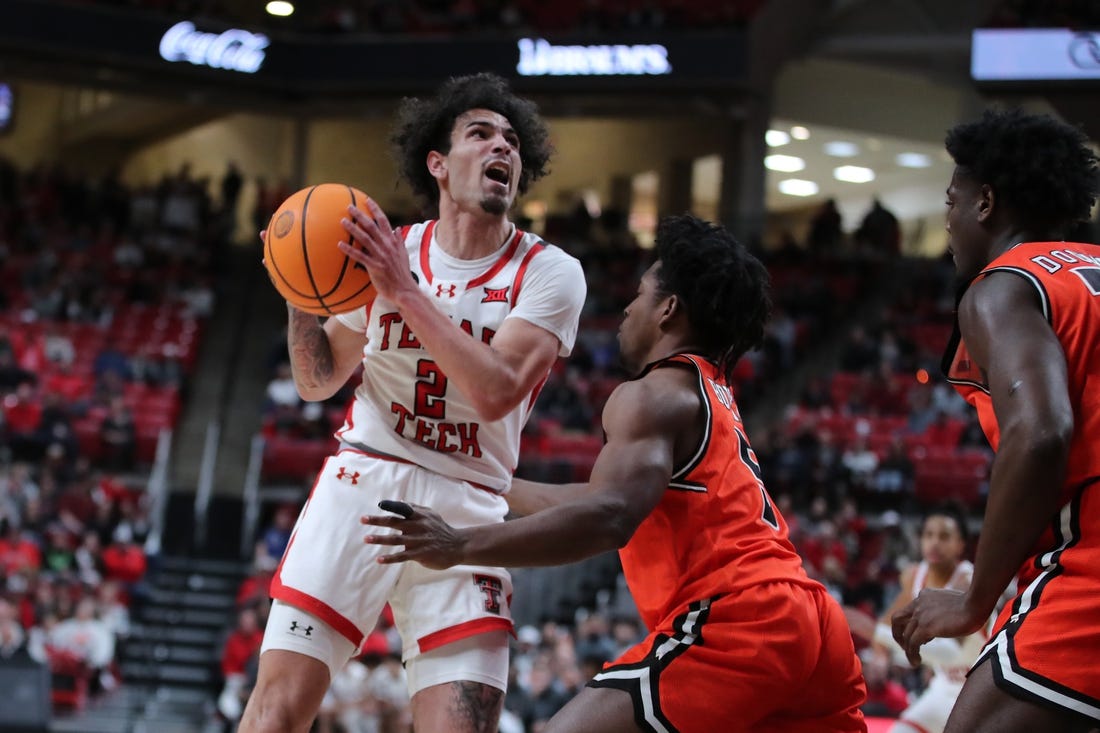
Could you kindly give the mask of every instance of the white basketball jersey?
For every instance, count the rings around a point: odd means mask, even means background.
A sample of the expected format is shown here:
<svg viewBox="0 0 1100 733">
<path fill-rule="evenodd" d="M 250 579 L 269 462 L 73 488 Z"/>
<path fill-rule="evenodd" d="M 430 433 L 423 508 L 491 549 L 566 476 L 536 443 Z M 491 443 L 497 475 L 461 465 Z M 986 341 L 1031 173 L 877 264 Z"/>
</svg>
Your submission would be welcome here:
<svg viewBox="0 0 1100 733">
<path fill-rule="evenodd" d="M 397 308 L 380 295 L 369 308 L 364 308 L 336 317 L 346 326 L 366 335 L 363 378 L 337 438 L 353 446 L 389 454 L 445 475 L 479 484 L 499 492 L 507 491 L 518 460 L 520 434 L 541 386 L 508 414 L 498 421 L 483 421 L 466 397 L 449 381 L 404 322 Z M 496 253 L 477 260 L 462 260 L 447 255 L 434 240 L 434 220 L 401 229 L 420 288 L 465 332 L 488 344 L 507 317 L 520 317 L 554 334 L 561 341 L 560 356 L 571 352 L 587 288 L 579 261 L 534 235 L 516 230 Z M 481 388 L 491 390 L 495 386 L 486 382 Z"/>
<path fill-rule="evenodd" d="M 964 682 L 971 665 L 977 658 L 988 638 L 988 628 L 984 628 L 959 640 L 961 650 L 960 663 L 951 665 L 932 665 L 934 676 L 929 685 L 948 682 L 959 686 Z M 959 562 L 945 587 L 957 590 L 964 590 L 969 587 L 973 575 L 974 567 L 969 560 Z M 929 568 L 927 561 L 921 561 L 915 573 L 912 592 L 914 600 L 927 583 Z"/>
</svg>

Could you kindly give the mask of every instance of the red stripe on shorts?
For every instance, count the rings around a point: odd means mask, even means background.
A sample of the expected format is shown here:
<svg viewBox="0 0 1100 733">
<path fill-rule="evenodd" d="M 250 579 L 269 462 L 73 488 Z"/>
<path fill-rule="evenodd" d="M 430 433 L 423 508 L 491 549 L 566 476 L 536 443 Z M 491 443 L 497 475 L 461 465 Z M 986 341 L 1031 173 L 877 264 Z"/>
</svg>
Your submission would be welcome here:
<svg viewBox="0 0 1100 733">
<path fill-rule="evenodd" d="M 436 631 L 419 638 L 418 644 L 421 654 L 453 642 L 479 634 L 497 630 L 513 631 L 513 624 L 509 619 L 494 617 L 484 617 L 459 624 Z"/>
<path fill-rule="evenodd" d="M 314 615 L 336 631 L 354 645 L 358 649 L 364 638 L 364 634 L 348 619 L 324 602 L 296 589 L 283 585 L 277 575 L 273 580 L 271 588 L 272 597 L 308 612 Z"/>
</svg>

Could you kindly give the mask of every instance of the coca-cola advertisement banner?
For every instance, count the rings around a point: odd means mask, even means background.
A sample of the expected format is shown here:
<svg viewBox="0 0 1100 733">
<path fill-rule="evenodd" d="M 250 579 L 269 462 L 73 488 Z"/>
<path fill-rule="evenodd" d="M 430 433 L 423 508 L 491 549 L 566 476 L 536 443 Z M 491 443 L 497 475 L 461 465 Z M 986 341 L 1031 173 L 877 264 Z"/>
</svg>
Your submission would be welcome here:
<svg viewBox="0 0 1100 733">
<path fill-rule="evenodd" d="M 198 86 L 236 84 L 263 90 L 309 93 L 332 91 L 391 91 L 432 85 L 449 76 L 488 70 L 513 78 L 519 88 L 545 88 L 556 91 L 711 87 L 732 88 L 744 83 L 746 66 L 744 34 L 735 31 L 683 34 L 650 33 L 568 39 L 532 36 L 479 39 L 378 36 L 341 37 L 276 34 L 253 28 L 233 27 L 198 18 L 171 18 L 114 9 L 54 3 L 47 0 L 3 0 L 0 4 L 0 52 L 9 57 L 21 54 L 38 59 L 140 73 L 156 78 L 191 80 Z"/>
</svg>

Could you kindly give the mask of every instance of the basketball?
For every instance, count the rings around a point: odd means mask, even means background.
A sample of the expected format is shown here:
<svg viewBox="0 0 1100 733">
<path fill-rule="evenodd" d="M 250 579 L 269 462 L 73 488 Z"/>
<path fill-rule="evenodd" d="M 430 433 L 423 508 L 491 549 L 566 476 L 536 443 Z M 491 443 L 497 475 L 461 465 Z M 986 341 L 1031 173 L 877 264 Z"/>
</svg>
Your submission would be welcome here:
<svg viewBox="0 0 1100 733">
<path fill-rule="evenodd" d="M 344 254 L 337 246 L 338 242 L 348 240 L 349 235 L 339 222 L 347 216 L 347 206 L 352 205 L 366 212 L 366 196 L 363 192 L 345 184 L 325 183 L 305 188 L 293 194 L 281 204 L 272 217 L 266 231 L 264 250 L 265 266 L 276 289 L 286 300 L 300 310 L 317 315 L 329 316 L 348 312 L 371 303 L 376 293 L 367 270 Z"/>
</svg>

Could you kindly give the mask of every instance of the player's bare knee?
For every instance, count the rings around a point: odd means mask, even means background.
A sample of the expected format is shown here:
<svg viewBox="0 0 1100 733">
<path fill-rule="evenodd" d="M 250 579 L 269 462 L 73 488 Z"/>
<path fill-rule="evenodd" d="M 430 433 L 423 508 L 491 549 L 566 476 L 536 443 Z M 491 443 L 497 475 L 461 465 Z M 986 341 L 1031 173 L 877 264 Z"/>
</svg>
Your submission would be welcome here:
<svg viewBox="0 0 1100 733">
<path fill-rule="evenodd" d="M 280 700 L 277 695 L 254 694 L 251 698 L 237 733 L 284 733 L 301 729 L 301 724 L 292 713 L 291 709 L 285 700 Z"/>
</svg>

